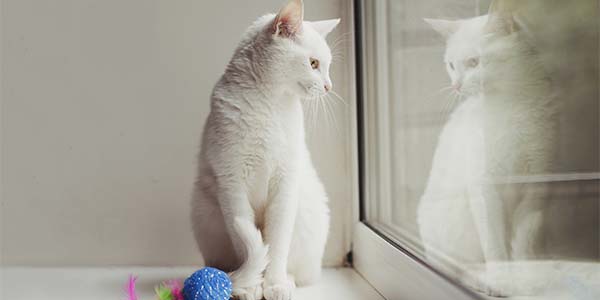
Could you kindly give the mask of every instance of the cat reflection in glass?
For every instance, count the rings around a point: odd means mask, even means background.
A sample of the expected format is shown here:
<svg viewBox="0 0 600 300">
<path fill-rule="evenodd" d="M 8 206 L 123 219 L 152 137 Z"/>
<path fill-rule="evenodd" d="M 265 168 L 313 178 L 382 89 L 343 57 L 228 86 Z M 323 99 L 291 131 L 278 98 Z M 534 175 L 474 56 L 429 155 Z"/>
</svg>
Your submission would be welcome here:
<svg viewBox="0 0 600 300">
<path fill-rule="evenodd" d="M 518 176 L 548 173 L 554 157 L 556 122 L 556 108 L 551 92 L 551 84 L 523 25 L 510 10 L 495 5 L 488 15 L 454 21 L 426 19 L 433 29 L 447 39 L 444 60 L 451 82 L 451 88 L 462 100 L 452 113 L 440 134 L 427 184 L 418 209 L 419 228 L 428 261 L 453 276 L 461 279 L 464 284 L 493 296 L 522 295 L 534 294 L 538 287 L 530 282 L 517 280 L 505 262 L 535 258 L 543 244 L 540 232 L 543 220 L 543 190 L 510 186 L 513 191 L 510 197 L 503 197 L 501 181 Z M 474 266 L 483 267 L 477 272 L 468 272 Z"/>
</svg>

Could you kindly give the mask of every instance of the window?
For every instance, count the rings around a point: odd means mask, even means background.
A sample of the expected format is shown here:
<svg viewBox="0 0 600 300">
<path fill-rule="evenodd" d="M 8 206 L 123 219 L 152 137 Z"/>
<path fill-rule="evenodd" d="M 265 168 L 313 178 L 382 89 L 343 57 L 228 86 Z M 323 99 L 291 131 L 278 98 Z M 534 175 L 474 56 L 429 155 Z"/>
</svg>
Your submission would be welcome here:
<svg viewBox="0 0 600 300">
<path fill-rule="evenodd" d="M 355 234 L 356 268 L 389 299 L 411 296 L 415 299 L 471 299 L 488 295 L 495 296 L 573 299 L 579 295 L 600 296 L 600 142 L 599 3 L 594 0 L 571 2 L 556 0 L 503 1 L 481 0 L 401 0 L 373 1 L 356 1 L 359 142 L 361 161 L 361 219 Z"/>
</svg>

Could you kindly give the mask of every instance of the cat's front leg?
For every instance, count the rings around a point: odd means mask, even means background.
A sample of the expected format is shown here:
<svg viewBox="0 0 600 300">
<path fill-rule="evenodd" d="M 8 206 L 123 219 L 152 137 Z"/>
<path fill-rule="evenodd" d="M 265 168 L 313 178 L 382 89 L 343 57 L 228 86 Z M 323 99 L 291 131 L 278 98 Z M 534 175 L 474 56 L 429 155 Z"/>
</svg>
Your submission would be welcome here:
<svg viewBox="0 0 600 300">
<path fill-rule="evenodd" d="M 295 172 L 288 172 L 273 180 L 278 183 L 272 185 L 270 193 L 273 193 L 265 213 L 265 226 L 264 231 L 265 241 L 269 246 L 269 254 L 270 262 L 265 271 L 265 278 L 263 286 L 264 295 L 267 300 L 287 300 L 291 299 L 295 284 L 292 278 L 289 278 L 287 271 L 288 259 L 291 241 L 293 233 L 298 204 L 298 184 Z"/>
<path fill-rule="evenodd" d="M 505 209 L 502 201 L 493 185 L 485 183 L 474 183 L 468 187 L 469 202 L 475 226 L 480 239 L 481 247 L 485 261 L 484 270 L 477 279 L 479 283 L 476 289 L 482 291 L 491 296 L 503 296 L 510 295 L 510 288 L 505 284 L 506 278 L 499 277 L 500 273 L 495 268 L 498 262 L 504 262 L 508 260 L 507 226 L 505 218 Z"/>
<path fill-rule="evenodd" d="M 262 274 L 267 264 L 267 248 L 264 244 L 260 232 L 254 222 L 254 213 L 242 184 L 230 181 L 222 185 L 219 192 L 219 199 L 227 231 L 231 240 L 238 258 L 242 258 L 242 265 L 236 270 L 229 274 L 233 284 L 233 297 L 240 300 L 258 300 L 263 298 L 262 284 L 263 278 Z"/>
<path fill-rule="evenodd" d="M 478 183 L 472 185 L 468 188 L 469 200 L 471 211 L 476 229 L 478 233 L 480 240 L 484 258 L 486 262 L 495 261 L 506 261 L 508 258 L 508 245 L 506 241 L 506 227 L 504 205 L 495 188 L 492 184 Z"/>
</svg>

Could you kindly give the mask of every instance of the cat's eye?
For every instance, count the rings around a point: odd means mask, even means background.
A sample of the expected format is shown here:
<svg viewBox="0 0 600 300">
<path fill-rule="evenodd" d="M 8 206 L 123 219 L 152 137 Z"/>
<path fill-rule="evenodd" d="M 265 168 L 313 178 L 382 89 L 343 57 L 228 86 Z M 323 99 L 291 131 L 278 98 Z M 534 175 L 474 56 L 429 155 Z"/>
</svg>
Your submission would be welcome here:
<svg viewBox="0 0 600 300">
<path fill-rule="evenodd" d="M 465 64 L 466 64 L 467 67 L 472 68 L 477 67 L 479 63 L 479 58 L 471 58 L 467 60 Z"/>
<path fill-rule="evenodd" d="M 310 58 L 310 64 L 312 69 L 318 69 L 319 67 L 319 60 L 318 60 L 314 58 Z"/>
<path fill-rule="evenodd" d="M 449 65 L 452 71 L 453 70 L 455 69 L 453 63 L 451 62 L 450 61 Z"/>
</svg>

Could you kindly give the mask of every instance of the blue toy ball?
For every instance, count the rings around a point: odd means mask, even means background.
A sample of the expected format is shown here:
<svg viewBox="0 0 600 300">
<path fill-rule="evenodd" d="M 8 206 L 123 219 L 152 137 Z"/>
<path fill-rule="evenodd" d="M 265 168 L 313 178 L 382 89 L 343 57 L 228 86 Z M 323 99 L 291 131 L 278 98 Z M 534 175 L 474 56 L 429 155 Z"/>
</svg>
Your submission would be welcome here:
<svg viewBox="0 0 600 300">
<path fill-rule="evenodd" d="M 194 273 L 185 280 L 182 292 L 185 300 L 229 300 L 232 292 L 232 285 L 231 281 L 226 273 L 217 269 L 209 267 L 202 268 Z"/>
</svg>

